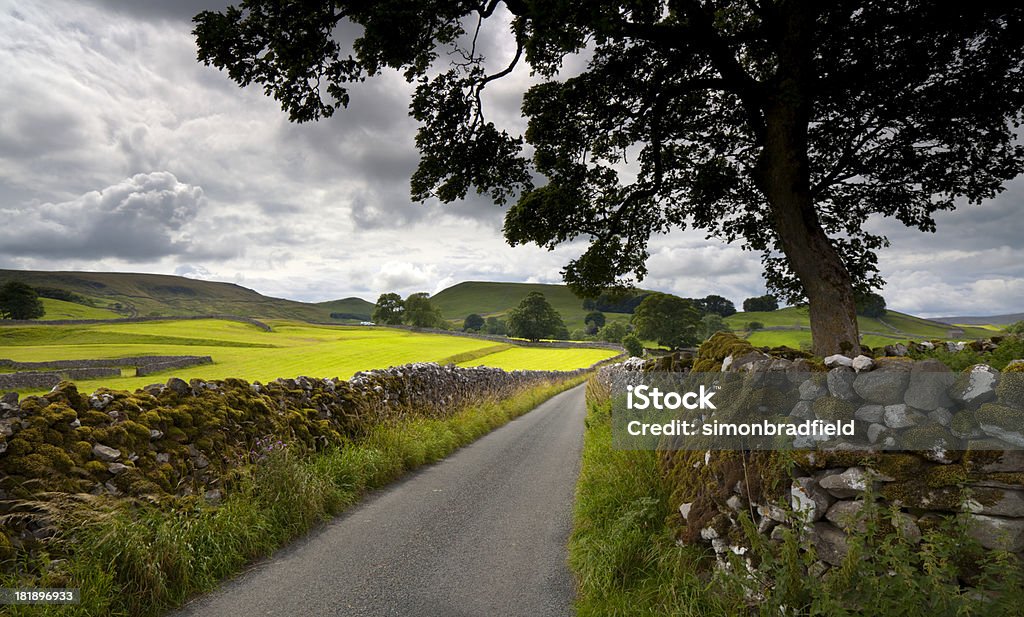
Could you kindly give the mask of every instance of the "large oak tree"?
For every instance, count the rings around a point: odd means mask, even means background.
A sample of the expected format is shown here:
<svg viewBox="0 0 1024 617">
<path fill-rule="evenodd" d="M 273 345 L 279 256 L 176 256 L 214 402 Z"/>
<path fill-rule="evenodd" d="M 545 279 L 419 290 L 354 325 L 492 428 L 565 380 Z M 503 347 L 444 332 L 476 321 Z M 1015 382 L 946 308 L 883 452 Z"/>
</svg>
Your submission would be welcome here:
<svg viewBox="0 0 1024 617">
<path fill-rule="evenodd" d="M 200 60 L 224 69 L 239 85 L 260 84 L 298 123 L 325 117 L 349 102 L 349 85 L 392 67 L 417 84 L 410 112 L 421 124 L 416 141 L 422 160 L 412 179 L 412 197 L 454 202 L 474 190 L 510 207 L 504 228 L 508 242 L 552 246 L 581 236 L 591 242 L 586 253 L 566 266 L 564 277 L 578 291 L 592 293 L 631 276 L 644 277 L 650 235 L 690 226 L 762 254 L 769 287 L 789 302 L 808 300 L 815 352 L 850 350 L 858 341 L 854 296 L 880 284 L 874 253 L 888 241 L 863 229 L 870 215 L 883 215 L 924 231 L 934 231 L 934 212 L 990 198 L 1020 172 L 1024 153 L 1014 137 L 1024 103 L 1022 8 L 1015 3 L 902 1 L 722 0 L 484 0 L 474 1 L 408 0 L 356 1 L 246 0 L 222 13 L 204 12 L 195 18 Z M 524 136 L 509 134 L 486 119 L 480 92 L 524 61 L 542 81 L 525 92 L 522 110 L 529 123 Z M 488 72 L 474 45 L 480 22 L 498 18 L 503 10 L 513 15 L 506 30 L 516 49 L 506 68 Z M 589 53 L 585 71 L 569 78 L 559 76 L 566 57 Z M 363 27 L 354 41 L 339 41 L 342 21 Z M 352 43 L 353 56 L 341 54 Z"/>
</svg>

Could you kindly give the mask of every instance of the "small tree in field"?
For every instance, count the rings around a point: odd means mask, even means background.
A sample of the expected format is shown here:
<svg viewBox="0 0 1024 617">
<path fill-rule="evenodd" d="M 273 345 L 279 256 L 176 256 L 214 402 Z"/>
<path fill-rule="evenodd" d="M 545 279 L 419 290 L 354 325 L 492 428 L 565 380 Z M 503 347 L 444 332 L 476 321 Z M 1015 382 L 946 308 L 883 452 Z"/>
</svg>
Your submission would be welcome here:
<svg viewBox="0 0 1024 617">
<path fill-rule="evenodd" d="M 618 321 L 614 321 L 607 324 L 597 332 L 597 338 L 600 340 L 615 343 L 619 343 L 628 335 L 628 331 L 626 325 Z"/>
<path fill-rule="evenodd" d="M 507 334 L 507 327 L 505 322 L 496 317 L 492 316 L 486 318 L 485 330 L 487 334 L 503 336 Z"/>
<path fill-rule="evenodd" d="M 539 292 L 531 292 L 517 307 L 508 313 L 507 322 L 508 334 L 513 337 L 528 339 L 534 341 L 544 338 L 556 338 L 563 334 L 567 335 L 566 328 L 560 314 L 550 305 L 543 294 Z"/>
<path fill-rule="evenodd" d="M 35 290 L 27 284 L 16 281 L 11 281 L 0 287 L 0 319 L 27 320 L 40 318 L 46 313 L 43 304 Z"/>
<path fill-rule="evenodd" d="M 646 297 L 637 308 L 632 319 L 637 337 L 643 339 L 656 341 L 660 345 L 675 349 L 696 345 L 699 341 L 700 314 L 692 302 L 672 295 L 661 293 L 653 293 Z"/>
<path fill-rule="evenodd" d="M 469 332 L 479 332 L 485 327 L 486 323 L 483 317 L 475 313 L 467 316 L 464 321 L 463 330 Z"/>
<path fill-rule="evenodd" d="M 386 293 L 379 296 L 375 309 L 372 315 L 372 320 L 376 323 L 390 325 L 399 325 L 403 323 L 403 315 L 405 307 L 404 302 L 400 296 L 396 293 Z"/>
<path fill-rule="evenodd" d="M 622 339 L 622 344 L 623 346 L 631 357 L 642 357 L 644 354 L 644 347 L 640 339 L 631 334 Z"/>
<path fill-rule="evenodd" d="M 763 296 L 748 298 L 743 302 L 743 308 L 745 312 L 769 312 L 777 310 L 779 306 L 777 298 L 774 295 L 768 294 Z"/>
<path fill-rule="evenodd" d="M 428 328 L 440 328 L 446 325 L 439 309 L 434 306 L 426 293 L 416 293 L 410 295 L 405 301 L 404 322 L 415 327 Z"/>
</svg>

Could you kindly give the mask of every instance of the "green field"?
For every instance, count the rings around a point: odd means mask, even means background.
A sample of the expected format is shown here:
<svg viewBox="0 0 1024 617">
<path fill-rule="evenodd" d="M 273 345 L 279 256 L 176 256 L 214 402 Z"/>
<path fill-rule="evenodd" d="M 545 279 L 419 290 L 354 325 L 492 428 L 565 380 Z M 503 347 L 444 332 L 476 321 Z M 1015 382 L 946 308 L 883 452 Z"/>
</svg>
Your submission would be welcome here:
<svg viewBox="0 0 1024 617">
<path fill-rule="evenodd" d="M 309 376 L 346 378 L 361 370 L 418 362 L 460 363 L 467 366 L 485 365 L 509 369 L 536 369 L 569 370 L 587 366 L 614 355 L 612 350 L 521 348 L 480 339 L 421 333 L 378 327 L 318 326 L 287 321 L 270 321 L 274 332 L 266 332 L 249 324 L 220 320 L 190 320 L 78 326 L 54 326 L 0 327 L 0 358 L 34 362 L 73 359 L 113 358 L 146 355 L 210 355 L 215 364 L 171 371 L 142 377 L 81 381 L 78 386 L 86 392 L 102 387 L 131 390 L 175 376 L 183 378 L 220 379 L 234 377 L 250 380 L 269 381 L 279 377 Z"/>
<path fill-rule="evenodd" d="M 122 318 L 122 315 L 107 309 L 88 306 L 81 304 L 48 298 L 41 298 L 45 312 L 42 321 L 63 320 L 87 320 L 92 319 L 101 320 Z"/>
<path fill-rule="evenodd" d="M 761 330 L 750 333 L 747 338 L 753 344 L 759 346 L 787 346 L 795 348 L 808 348 L 811 342 L 807 307 L 790 307 L 770 312 L 739 312 L 725 319 L 727 325 L 737 332 L 743 332 L 749 322 L 760 322 L 767 328 L 781 328 L 776 330 Z M 953 326 L 889 310 L 882 318 L 857 317 L 863 344 L 874 347 L 915 340 L 949 339 Z M 998 333 L 999 329 L 992 326 L 960 326 L 964 334 L 952 337 L 958 340 L 986 338 Z"/>
</svg>

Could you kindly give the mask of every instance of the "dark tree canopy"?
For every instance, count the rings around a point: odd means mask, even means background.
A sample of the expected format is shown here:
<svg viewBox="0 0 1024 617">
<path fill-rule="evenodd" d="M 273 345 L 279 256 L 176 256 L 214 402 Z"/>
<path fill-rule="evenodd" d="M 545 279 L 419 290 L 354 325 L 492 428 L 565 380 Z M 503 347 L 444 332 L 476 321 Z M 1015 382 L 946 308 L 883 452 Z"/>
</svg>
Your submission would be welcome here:
<svg viewBox="0 0 1024 617">
<path fill-rule="evenodd" d="M 530 292 L 517 307 L 509 311 L 507 318 L 508 335 L 515 337 L 523 338 L 535 341 L 544 338 L 568 338 L 568 334 L 561 316 L 550 304 L 541 292 Z"/>
<path fill-rule="evenodd" d="M 869 292 L 856 295 L 856 300 L 857 314 L 863 316 L 876 318 L 884 316 L 887 312 L 885 299 L 880 294 Z"/>
<path fill-rule="evenodd" d="M 748 298 L 743 301 L 743 310 L 746 312 L 769 312 L 777 310 L 780 307 L 777 299 L 773 294 L 768 294 L 761 296 Z"/>
<path fill-rule="evenodd" d="M 394 67 L 418 85 L 409 112 L 421 125 L 416 140 L 422 159 L 410 183 L 414 199 L 459 200 L 473 190 L 509 207 L 504 229 L 508 242 L 549 247 L 580 237 L 590 240 L 589 250 L 565 267 L 564 279 L 577 290 L 592 294 L 631 277 L 645 276 L 650 235 L 688 226 L 762 254 L 769 288 L 790 303 L 808 299 L 815 352 L 831 354 L 858 342 L 854 295 L 879 285 L 876 253 L 888 240 L 864 229 L 869 216 L 881 214 L 923 231 L 935 230 L 934 213 L 990 198 L 1021 171 L 1024 150 L 1014 138 L 1024 107 L 1024 7 L 1016 3 L 902 1 L 594 0 L 572 2 L 392 0 L 386 2 L 246 0 L 223 13 L 203 12 L 195 18 L 200 60 L 224 69 L 239 85 L 260 84 L 297 121 L 316 120 L 349 103 L 349 85 Z M 509 134 L 485 118 L 480 91 L 523 61 L 543 80 L 525 92 L 522 108 L 529 124 L 524 136 Z M 491 59 L 508 68 L 491 69 L 477 51 L 474 31 L 501 10 L 511 13 L 507 35 L 516 43 L 513 58 Z M 566 79 L 559 74 L 566 57 L 590 51 L 584 71 Z M 355 41 L 336 41 L 342 21 L 363 27 Z M 341 52 L 351 43 L 354 56 Z"/>
<path fill-rule="evenodd" d="M 606 323 L 606 317 L 601 311 L 592 311 L 586 315 L 584 322 L 589 326 L 593 326 L 595 330 L 602 328 Z"/>
<path fill-rule="evenodd" d="M 407 324 L 415 327 L 428 328 L 441 328 L 446 325 L 445 321 L 439 309 L 434 306 L 429 298 L 429 294 L 425 293 L 414 293 L 407 297 L 404 302 L 403 320 Z"/>
<path fill-rule="evenodd" d="M 507 332 L 507 328 L 505 322 L 496 317 L 492 316 L 486 318 L 486 323 L 485 330 L 487 334 L 496 335 L 505 335 Z"/>
<path fill-rule="evenodd" d="M 9 281 L 0 288 L 0 319 L 28 320 L 42 317 L 45 313 L 44 307 L 36 290 L 24 283 L 17 281 Z"/>
<path fill-rule="evenodd" d="M 404 302 L 398 293 L 386 293 L 379 296 L 375 309 L 372 315 L 372 320 L 376 323 L 390 325 L 400 325 L 403 321 L 403 315 L 405 307 Z"/>
<path fill-rule="evenodd" d="M 727 317 L 736 313 L 737 311 L 733 302 L 719 295 L 711 294 L 702 299 L 696 300 L 693 302 L 701 312 L 707 314 L 715 314 L 723 317 Z"/>
<path fill-rule="evenodd" d="M 642 339 L 655 341 L 660 345 L 675 349 L 696 345 L 699 341 L 701 321 L 700 313 L 690 300 L 663 293 L 652 293 L 646 297 L 634 313 L 632 320 L 635 327 L 636 335 Z"/>
<path fill-rule="evenodd" d="M 478 332 L 483 329 L 486 323 L 484 318 L 478 314 L 474 313 L 467 316 L 464 321 L 463 328 L 464 331 L 471 331 Z"/>
</svg>

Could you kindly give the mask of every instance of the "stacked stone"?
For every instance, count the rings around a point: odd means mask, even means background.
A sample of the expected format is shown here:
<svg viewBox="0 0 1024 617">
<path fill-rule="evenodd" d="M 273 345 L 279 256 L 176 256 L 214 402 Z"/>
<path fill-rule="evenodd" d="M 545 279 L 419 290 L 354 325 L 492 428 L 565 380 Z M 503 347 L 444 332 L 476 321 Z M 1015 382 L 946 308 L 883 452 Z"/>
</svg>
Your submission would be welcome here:
<svg viewBox="0 0 1024 617">
<path fill-rule="evenodd" d="M 954 515 L 966 519 L 968 531 L 983 547 L 1024 554 L 1024 373 L 1018 367 L 1023 360 L 1012 361 L 1003 373 L 981 363 L 956 374 L 936 360 L 834 356 L 824 359 L 826 374 L 807 372 L 807 362 L 773 357 L 756 350 L 724 358 L 722 372 L 784 372 L 795 379 L 800 401 L 791 412 L 791 417 L 813 419 L 821 401 L 840 402 L 867 436 L 865 443 L 794 442 L 797 465 L 781 500 L 750 494 L 743 482 L 737 482 L 716 505 L 717 513 L 696 512 L 694 501 L 678 506 L 683 521 L 700 526 L 687 535 L 711 545 L 724 565 L 729 552 L 741 555 L 748 551 L 739 521 L 741 512 L 750 513 L 760 533 L 781 542 L 785 527 L 805 528 L 820 560 L 816 567 L 819 572 L 840 564 L 847 553 L 848 534 L 861 528 L 865 499 L 869 494 L 883 514 L 893 507 L 898 514 L 888 524 L 910 542 L 920 542 L 922 530 Z M 599 370 L 598 379 L 615 391 L 639 380 L 638 372 L 652 369 L 652 363 L 632 361 Z M 693 466 L 712 465 L 722 453 L 708 450 Z M 913 448 L 914 443 L 928 443 L 927 449 Z"/>
</svg>

